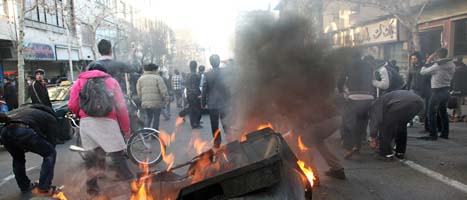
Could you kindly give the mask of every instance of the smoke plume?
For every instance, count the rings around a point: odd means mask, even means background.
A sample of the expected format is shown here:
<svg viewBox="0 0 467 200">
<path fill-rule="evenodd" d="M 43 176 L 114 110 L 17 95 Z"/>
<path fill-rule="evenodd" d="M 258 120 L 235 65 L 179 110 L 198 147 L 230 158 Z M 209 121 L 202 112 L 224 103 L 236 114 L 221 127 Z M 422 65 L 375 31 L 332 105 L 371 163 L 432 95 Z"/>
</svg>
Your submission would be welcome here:
<svg viewBox="0 0 467 200">
<path fill-rule="evenodd" d="M 271 123 L 277 131 L 285 131 L 305 126 L 309 123 L 317 122 L 336 114 L 333 100 L 336 78 L 340 68 L 350 61 L 351 49 L 333 49 L 327 44 L 314 38 L 310 21 L 300 17 L 292 16 L 276 19 L 269 14 L 256 13 L 244 19 L 236 34 L 235 65 L 234 69 L 239 76 L 231 77 L 230 83 L 232 94 L 232 108 L 231 113 L 235 126 L 234 133 L 241 133 L 254 130 L 258 125 Z"/>
</svg>

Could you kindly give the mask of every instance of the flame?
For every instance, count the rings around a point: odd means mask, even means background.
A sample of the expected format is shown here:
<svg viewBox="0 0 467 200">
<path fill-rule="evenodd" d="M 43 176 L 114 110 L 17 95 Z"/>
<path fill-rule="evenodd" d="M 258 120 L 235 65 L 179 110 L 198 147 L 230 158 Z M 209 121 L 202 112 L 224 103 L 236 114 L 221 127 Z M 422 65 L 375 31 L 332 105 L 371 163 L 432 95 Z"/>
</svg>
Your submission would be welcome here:
<svg viewBox="0 0 467 200">
<path fill-rule="evenodd" d="M 160 149 L 162 150 L 162 156 L 163 160 L 167 165 L 168 166 L 167 169 L 169 172 L 172 167 L 174 163 L 174 155 L 175 154 L 171 153 L 167 155 L 166 152 L 165 148 Z"/>
<path fill-rule="evenodd" d="M 171 144 L 172 140 L 171 141 L 172 136 L 171 136 L 164 131 L 162 130 L 161 129 L 158 135 L 159 137 L 167 147 L 168 146 Z"/>
<path fill-rule="evenodd" d="M 59 193 L 53 195 L 52 198 L 58 199 L 61 200 L 67 200 L 67 199 L 63 192 L 59 192 Z"/>
<path fill-rule="evenodd" d="M 150 189 L 152 181 L 152 176 L 148 176 L 149 174 L 149 169 L 148 165 L 142 164 L 139 166 L 145 171 L 139 180 L 132 181 L 131 186 L 133 192 L 132 192 L 130 200 L 154 200 L 154 199 L 150 193 Z"/>
<path fill-rule="evenodd" d="M 207 141 L 203 141 L 203 140 L 197 137 L 193 139 L 193 146 L 196 151 L 197 155 L 202 154 L 205 149 L 208 145 L 209 143 Z"/>
<path fill-rule="evenodd" d="M 298 160 L 297 163 L 300 167 L 301 169 L 305 174 L 307 178 L 310 183 L 311 186 L 313 186 L 313 184 L 316 179 L 312 170 L 311 167 L 306 168 L 304 162 L 300 160 Z"/>
<path fill-rule="evenodd" d="M 258 126 L 257 130 L 261 130 L 266 128 L 270 128 L 273 129 L 273 127 L 271 123 L 267 123 L 269 124 L 262 124 Z"/>
<path fill-rule="evenodd" d="M 299 149 L 303 152 L 309 151 L 308 150 L 308 148 L 304 145 L 302 141 L 301 136 L 298 136 L 298 143 Z"/>
</svg>

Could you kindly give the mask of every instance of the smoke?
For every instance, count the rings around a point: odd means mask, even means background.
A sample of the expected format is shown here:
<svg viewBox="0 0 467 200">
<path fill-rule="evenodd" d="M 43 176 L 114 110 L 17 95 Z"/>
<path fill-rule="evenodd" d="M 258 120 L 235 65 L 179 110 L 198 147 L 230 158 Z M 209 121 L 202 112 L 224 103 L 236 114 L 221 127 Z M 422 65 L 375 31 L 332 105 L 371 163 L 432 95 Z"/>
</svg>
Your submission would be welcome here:
<svg viewBox="0 0 467 200">
<path fill-rule="evenodd" d="M 230 79 L 232 95 L 232 108 L 231 112 L 235 127 L 233 132 L 238 133 L 248 132 L 256 129 L 257 125 L 271 123 L 277 131 L 285 131 L 306 126 L 309 123 L 320 121 L 336 114 L 336 110 L 333 101 L 336 78 L 341 67 L 350 62 L 351 49 L 344 49 L 334 50 L 327 44 L 315 39 L 310 21 L 300 17 L 294 16 L 285 17 L 277 20 L 269 14 L 263 13 L 254 13 L 243 20 L 236 34 L 235 65 L 234 69 L 238 75 Z"/>
</svg>

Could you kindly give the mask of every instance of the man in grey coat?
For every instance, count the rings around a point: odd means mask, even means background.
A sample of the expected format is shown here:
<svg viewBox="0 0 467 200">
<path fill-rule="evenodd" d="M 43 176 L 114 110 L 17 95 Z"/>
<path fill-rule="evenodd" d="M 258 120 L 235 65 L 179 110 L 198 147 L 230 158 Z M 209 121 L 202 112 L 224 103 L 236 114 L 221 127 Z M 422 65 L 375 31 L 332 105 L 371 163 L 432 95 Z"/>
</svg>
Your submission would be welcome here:
<svg viewBox="0 0 467 200">
<path fill-rule="evenodd" d="M 428 110 L 428 119 L 430 136 L 426 136 L 419 138 L 426 140 L 437 140 L 438 136 L 437 121 L 437 113 L 439 112 L 441 120 L 441 138 L 448 139 L 449 137 L 449 119 L 447 111 L 447 105 L 449 98 L 449 91 L 452 79 L 454 75 L 456 66 L 452 61 L 452 59 L 447 59 L 448 50 L 444 48 L 441 48 L 434 54 L 429 57 L 426 62 L 426 66 L 421 69 L 420 73 L 423 75 L 431 75 L 431 87 L 432 91 L 429 103 Z"/>
<path fill-rule="evenodd" d="M 212 65 L 213 69 L 205 74 L 205 81 L 203 85 L 202 94 L 202 104 L 204 108 L 208 107 L 210 116 L 211 126 L 214 142 L 214 147 L 217 148 L 221 145 L 221 133 L 219 127 L 219 118 L 223 126 L 224 131 L 228 134 L 229 132 L 228 127 L 229 127 L 228 123 L 226 119 L 230 96 L 230 92 L 226 84 L 223 70 L 219 68 L 220 62 L 220 57 L 215 54 L 210 56 L 210 64 Z"/>
</svg>

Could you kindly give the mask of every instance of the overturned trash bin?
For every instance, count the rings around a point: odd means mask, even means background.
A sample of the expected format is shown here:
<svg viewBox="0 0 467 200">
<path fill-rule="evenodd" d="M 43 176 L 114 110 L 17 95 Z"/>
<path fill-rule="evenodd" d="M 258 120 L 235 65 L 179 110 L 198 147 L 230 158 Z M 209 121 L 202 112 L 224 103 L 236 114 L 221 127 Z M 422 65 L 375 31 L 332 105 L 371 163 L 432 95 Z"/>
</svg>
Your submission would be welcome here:
<svg viewBox="0 0 467 200">
<path fill-rule="evenodd" d="M 242 200 L 255 199 L 274 200 L 291 199 L 295 200 L 306 199 L 312 199 L 312 187 L 306 176 L 297 163 L 297 158 L 279 133 L 275 133 L 272 129 L 267 128 L 246 135 L 246 140 L 241 142 L 237 141 L 229 143 L 215 150 L 210 150 L 199 155 L 190 162 L 187 172 L 183 175 L 179 175 L 171 173 L 157 173 L 153 179 L 155 188 L 153 192 L 155 199 L 197 200 L 201 199 L 212 200 L 235 199 Z"/>
</svg>

